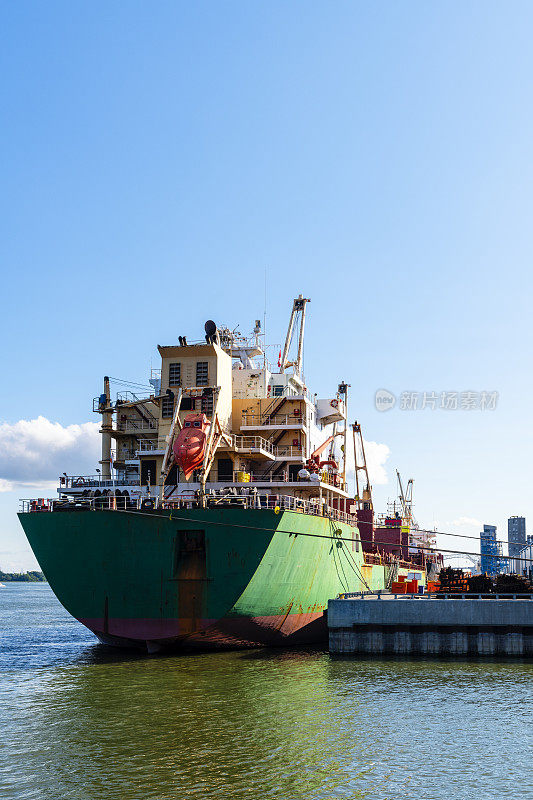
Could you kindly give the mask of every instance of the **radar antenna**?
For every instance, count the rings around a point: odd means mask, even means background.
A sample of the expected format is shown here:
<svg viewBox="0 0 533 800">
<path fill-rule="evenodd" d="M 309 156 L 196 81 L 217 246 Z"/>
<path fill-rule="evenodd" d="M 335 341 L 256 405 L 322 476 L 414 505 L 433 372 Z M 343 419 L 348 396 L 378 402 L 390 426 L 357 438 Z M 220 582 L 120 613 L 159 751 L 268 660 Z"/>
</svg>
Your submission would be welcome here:
<svg viewBox="0 0 533 800">
<path fill-rule="evenodd" d="M 204 326 L 206 343 L 210 344 L 215 343 L 219 344 L 219 338 L 216 323 L 212 320 L 207 320 Z"/>
</svg>

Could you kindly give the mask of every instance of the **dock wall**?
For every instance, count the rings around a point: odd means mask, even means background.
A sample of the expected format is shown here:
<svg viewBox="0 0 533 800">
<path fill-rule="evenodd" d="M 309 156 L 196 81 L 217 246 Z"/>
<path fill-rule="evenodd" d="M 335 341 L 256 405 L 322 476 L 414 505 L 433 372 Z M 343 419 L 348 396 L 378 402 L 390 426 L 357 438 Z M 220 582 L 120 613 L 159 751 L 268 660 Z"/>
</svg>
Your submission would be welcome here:
<svg viewBox="0 0 533 800">
<path fill-rule="evenodd" d="M 330 600 L 328 606 L 329 650 L 334 654 L 384 654 L 533 656 L 533 599 L 465 599 L 415 598 L 387 599 L 383 598 L 347 599 Z"/>
</svg>

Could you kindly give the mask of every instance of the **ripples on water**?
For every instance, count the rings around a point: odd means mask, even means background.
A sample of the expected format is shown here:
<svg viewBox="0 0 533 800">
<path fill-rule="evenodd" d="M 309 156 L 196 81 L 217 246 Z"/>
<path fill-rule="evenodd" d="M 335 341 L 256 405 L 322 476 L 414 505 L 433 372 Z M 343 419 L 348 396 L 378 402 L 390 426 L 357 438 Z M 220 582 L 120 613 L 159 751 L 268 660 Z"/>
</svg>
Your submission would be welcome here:
<svg viewBox="0 0 533 800">
<path fill-rule="evenodd" d="M 126 654 L 96 644 L 93 636 L 65 613 L 47 586 L 16 584 L 0 590 L 0 797 L 21 800 L 127 800 L 201 798 L 241 800 L 332 800 L 336 798 L 447 800 L 531 798 L 531 665 L 524 663 L 464 662 L 332 659 L 323 651 L 255 651 L 155 657 Z"/>
</svg>

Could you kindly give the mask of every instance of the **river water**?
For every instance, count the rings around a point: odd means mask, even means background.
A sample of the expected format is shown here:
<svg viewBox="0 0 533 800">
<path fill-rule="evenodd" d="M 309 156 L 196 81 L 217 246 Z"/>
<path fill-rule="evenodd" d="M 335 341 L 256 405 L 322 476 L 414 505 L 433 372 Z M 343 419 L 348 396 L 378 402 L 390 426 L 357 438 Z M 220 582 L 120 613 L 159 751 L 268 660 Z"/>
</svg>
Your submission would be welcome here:
<svg viewBox="0 0 533 800">
<path fill-rule="evenodd" d="M 152 657 L 116 651 L 97 644 L 95 638 L 64 611 L 46 584 L 11 584 L 0 590 L 0 797 L 21 800 L 138 800 L 153 799 L 304 800 L 343 798 L 446 800 L 488 800 L 533 798 L 531 709 L 533 666 L 520 662 L 337 659 L 320 650 L 263 650 Z"/>
</svg>

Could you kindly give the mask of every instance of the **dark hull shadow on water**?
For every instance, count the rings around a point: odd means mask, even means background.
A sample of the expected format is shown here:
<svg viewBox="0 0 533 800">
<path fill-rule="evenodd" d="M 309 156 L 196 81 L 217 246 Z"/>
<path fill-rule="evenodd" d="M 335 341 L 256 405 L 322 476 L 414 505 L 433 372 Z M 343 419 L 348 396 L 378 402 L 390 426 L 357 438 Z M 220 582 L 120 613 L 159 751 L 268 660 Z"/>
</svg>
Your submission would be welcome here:
<svg viewBox="0 0 533 800">
<path fill-rule="evenodd" d="M 75 664 L 88 666 L 92 665 L 115 664 L 120 664 L 130 662 L 136 662 L 143 659 L 153 658 L 140 649 L 130 648 L 116 648 L 96 642 L 95 644 L 83 649 L 73 663 Z"/>
<path fill-rule="evenodd" d="M 303 645 L 298 647 L 279 647 L 275 648 L 269 647 L 265 647 L 249 651 L 240 651 L 239 656 L 241 660 L 259 661 L 296 659 L 315 658 L 313 657 L 328 655 L 327 646 L 310 645 L 306 646 Z"/>
<path fill-rule="evenodd" d="M 177 661 L 189 658 L 208 658 L 215 655 L 232 654 L 239 660 L 264 661 L 308 658 L 327 655 L 327 646 L 320 647 L 315 645 L 293 647 L 221 648 L 214 649 L 210 648 L 203 649 L 197 648 L 172 650 L 151 654 L 139 648 L 115 647 L 98 642 L 93 645 L 83 649 L 72 663 L 86 666 L 108 664 L 121 664 L 129 662 L 155 661 Z"/>
</svg>

